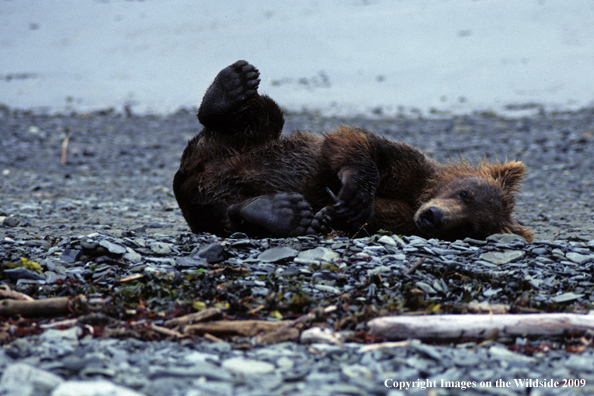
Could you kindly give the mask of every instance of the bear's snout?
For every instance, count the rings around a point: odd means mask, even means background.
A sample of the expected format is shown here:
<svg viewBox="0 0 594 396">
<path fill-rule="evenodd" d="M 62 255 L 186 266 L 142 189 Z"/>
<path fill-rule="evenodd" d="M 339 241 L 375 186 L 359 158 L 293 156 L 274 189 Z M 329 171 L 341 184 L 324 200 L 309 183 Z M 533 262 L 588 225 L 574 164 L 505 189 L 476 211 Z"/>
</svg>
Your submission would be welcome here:
<svg viewBox="0 0 594 396">
<path fill-rule="evenodd" d="M 443 222 L 444 215 L 441 209 L 433 206 L 426 209 L 421 212 L 418 217 L 416 222 L 417 226 L 421 229 L 428 229 L 439 228 Z"/>
</svg>

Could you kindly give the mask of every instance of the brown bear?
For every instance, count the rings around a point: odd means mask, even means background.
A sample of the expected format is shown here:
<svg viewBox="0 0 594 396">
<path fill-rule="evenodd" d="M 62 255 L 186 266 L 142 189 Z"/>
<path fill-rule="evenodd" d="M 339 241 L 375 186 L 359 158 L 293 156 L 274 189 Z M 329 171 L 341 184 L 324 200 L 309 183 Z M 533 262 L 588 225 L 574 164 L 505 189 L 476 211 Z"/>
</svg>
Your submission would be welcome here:
<svg viewBox="0 0 594 396">
<path fill-rule="evenodd" d="M 239 231 L 254 237 L 282 237 L 327 233 L 333 230 L 354 233 L 362 229 L 372 234 L 382 229 L 395 233 L 453 240 L 468 237 L 481 239 L 495 233 L 515 233 L 531 241 L 532 233 L 512 218 L 517 188 L 525 173 L 525 166 L 519 161 L 492 164 L 485 161 L 476 166 L 463 162 L 441 165 L 408 144 L 392 141 L 361 129 L 342 127 L 333 132 L 320 136 L 298 131 L 292 135 L 281 136 L 284 119 L 280 107 L 268 96 L 258 94 L 259 71 L 246 61 L 238 61 L 220 72 L 205 94 L 197 116 L 204 129 L 186 145 L 173 183 L 174 193 L 185 218 L 194 233 L 208 232 L 223 236 Z"/>
</svg>

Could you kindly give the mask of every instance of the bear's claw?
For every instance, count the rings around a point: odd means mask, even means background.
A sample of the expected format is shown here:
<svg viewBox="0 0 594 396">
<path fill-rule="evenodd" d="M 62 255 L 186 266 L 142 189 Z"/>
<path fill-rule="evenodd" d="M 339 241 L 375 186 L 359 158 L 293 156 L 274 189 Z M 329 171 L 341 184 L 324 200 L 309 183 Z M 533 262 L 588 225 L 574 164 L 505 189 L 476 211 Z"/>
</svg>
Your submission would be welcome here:
<svg viewBox="0 0 594 396">
<path fill-rule="evenodd" d="M 348 194 L 344 194 L 342 190 L 337 203 L 333 207 L 337 215 L 344 218 L 354 229 L 358 228 L 370 220 L 372 216 L 372 207 L 373 197 L 371 197 L 363 191 L 353 191 Z"/>
</svg>

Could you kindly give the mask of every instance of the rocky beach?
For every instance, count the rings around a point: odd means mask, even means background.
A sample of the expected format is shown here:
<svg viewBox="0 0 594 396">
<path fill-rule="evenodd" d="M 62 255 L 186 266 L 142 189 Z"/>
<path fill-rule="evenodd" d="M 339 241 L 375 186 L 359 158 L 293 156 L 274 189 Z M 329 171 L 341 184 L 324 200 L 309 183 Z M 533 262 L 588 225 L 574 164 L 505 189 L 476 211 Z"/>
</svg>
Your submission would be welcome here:
<svg viewBox="0 0 594 396">
<path fill-rule="evenodd" d="M 504 312 L 513 315 L 560 313 L 588 316 L 594 302 L 594 110 L 545 112 L 505 117 L 489 111 L 464 115 L 438 114 L 351 118 L 324 117 L 313 112 L 287 113 L 284 134 L 298 129 L 320 134 L 342 125 L 356 126 L 416 146 L 438 162 L 464 158 L 470 161 L 520 159 L 529 169 L 516 205 L 518 221 L 535 231 L 533 244 L 513 235 L 495 235 L 483 240 L 468 239 L 452 242 L 393 234 L 275 239 L 251 239 L 240 233 L 224 239 L 210 234 L 193 235 L 181 216 L 170 186 L 186 141 L 200 130 L 194 109 L 181 109 L 169 115 L 141 115 L 109 109 L 87 113 L 45 114 L 2 107 L 0 111 L 0 260 L 3 303 L 32 299 L 47 304 L 39 311 L 26 314 L 4 309 L 0 324 L 0 395 L 291 395 L 444 395 L 467 394 L 528 395 L 591 394 L 594 390 L 592 331 L 572 331 L 557 335 L 508 335 L 496 332 L 477 337 L 460 336 L 453 339 L 410 337 L 387 339 L 370 331 L 369 320 L 386 316 L 473 315 Z"/>
</svg>

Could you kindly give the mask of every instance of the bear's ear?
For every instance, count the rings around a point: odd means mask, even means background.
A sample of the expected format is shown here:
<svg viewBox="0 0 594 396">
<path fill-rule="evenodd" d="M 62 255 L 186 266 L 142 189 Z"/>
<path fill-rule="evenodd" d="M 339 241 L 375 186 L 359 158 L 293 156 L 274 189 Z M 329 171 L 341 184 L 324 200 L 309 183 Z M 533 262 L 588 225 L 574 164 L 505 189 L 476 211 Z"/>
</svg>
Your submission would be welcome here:
<svg viewBox="0 0 594 396">
<path fill-rule="evenodd" d="M 490 175 L 508 192 L 512 192 L 517 190 L 518 185 L 522 180 L 526 172 L 525 165 L 520 161 L 510 161 L 502 164 L 498 163 L 490 166 L 489 171 Z"/>
</svg>

